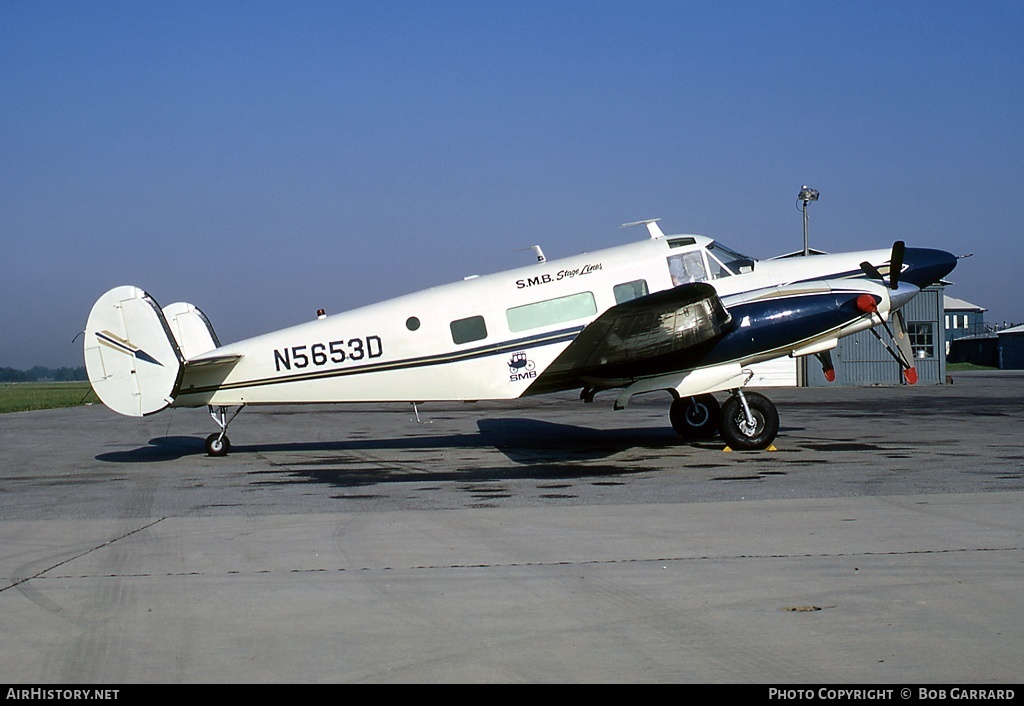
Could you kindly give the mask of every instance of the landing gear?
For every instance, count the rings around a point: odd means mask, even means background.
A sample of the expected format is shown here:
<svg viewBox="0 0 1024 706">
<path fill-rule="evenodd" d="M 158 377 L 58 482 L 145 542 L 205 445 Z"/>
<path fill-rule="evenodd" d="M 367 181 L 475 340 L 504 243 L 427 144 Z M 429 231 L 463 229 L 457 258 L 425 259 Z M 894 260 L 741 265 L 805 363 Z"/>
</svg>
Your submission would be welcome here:
<svg viewBox="0 0 1024 706">
<path fill-rule="evenodd" d="M 705 439 L 713 437 L 719 429 L 720 404 L 712 394 L 703 394 L 698 396 L 674 399 L 671 405 L 669 415 L 671 424 L 678 435 L 685 439 Z"/>
<path fill-rule="evenodd" d="M 205 443 L 205 447 L 207 455 L 215 457 L 226 456 L 230 449 L 230 441 L 227 436 L 222 433 L 215 433 L 208 436 Z"/>
<path fill-rule="evenodd" d="M 239 406 L 229 419 L 227 416 L 227 407 L 222 406 L 216 407 L 211 405 L 209 408 L 210 415 L 221 429 L 220 433 L 215 433 L 208 436 L 205 442 L 205 450 L 208 455 L 214 457 L 226 456 L 230 450 L 231 446 L 230 441 L 226 434 L 228 426 L 238 413 L 243 409 L 245 405 Z"/>
<path fill-rule="evenodd" d="M 765 396 L 755 392 L 745 392 L 737 388 L 722 407 L 720 430 L 721 435 L 730 448 L 737 450 L 762 450 L 768 448 L 777 436 L 779 425 L 779 416 L 775 405 Z"/>
</svg>

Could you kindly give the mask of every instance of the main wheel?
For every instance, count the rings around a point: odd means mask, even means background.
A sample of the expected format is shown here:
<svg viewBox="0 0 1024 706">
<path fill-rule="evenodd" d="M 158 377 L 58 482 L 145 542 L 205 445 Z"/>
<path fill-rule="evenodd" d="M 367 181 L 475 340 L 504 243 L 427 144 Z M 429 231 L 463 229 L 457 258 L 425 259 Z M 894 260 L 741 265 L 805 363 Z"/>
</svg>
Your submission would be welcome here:
<svg viewBox="0 0 1024 706">
<path fill-rule="evenodd" d="M 753 418 L 753 425 L 749 422 L 743 408 L 740 398 L 736 395 L 731 396 L 722 407 L 720 430 L 722 436 L 730 447 L 737 450 L 762 450 L 768 448 L 777 436 L 779 425 L 779 416 L 776 407 L 767 397 L 755 392 L 745 392 L 744 396 Z"/>
<path fill-rule="evenodd" d="M 720 406 L 716 398 L 710 394 L 674 399 L 670 407 L 669 416 L 673 428 L 680 437 L 688 439 L 707 438 L 713 437 L 718 429 Z"/>
<path fill-rule="evenodd" d="M 230 449 L 230 442 L 227 436 L 222 436 L 218 433 L 214 433 L 207 437 L 205 444 L 205 448 L 208 455 L 216 457 L 227 455 Z"/>
</svg>

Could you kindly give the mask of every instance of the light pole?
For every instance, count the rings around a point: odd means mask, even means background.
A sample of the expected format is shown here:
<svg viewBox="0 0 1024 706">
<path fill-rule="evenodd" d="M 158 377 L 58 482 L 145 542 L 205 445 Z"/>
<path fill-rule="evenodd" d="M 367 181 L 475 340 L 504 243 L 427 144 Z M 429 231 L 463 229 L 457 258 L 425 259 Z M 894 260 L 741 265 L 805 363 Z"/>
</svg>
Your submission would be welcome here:
<svg viewBox="0 0 1024 706">
<path fill-rule="evenodd" d="M 808 234 L 808 206 L 810 202 L 819 200 L 819 191 L 809 188 L 807 185 L 803 185 L 797 199 L 802 202 L 803 218 L 803 230 L 804 246 L 803 255 L 807 257 L 810 253 Z"/>
<path fill-rule="evenodd" d="M 810 254 L 808 231 L 808 206 L 810 202 L 819 200 L 819 191 L 810 188 L 806 185 L 803 185 L 798 195 L 798 201 L 802 202 L 803 218 L 803 233 L 804 243 L 803 256 L 809 256 Z M 809 385 L 808 376 L 808 356 L 802 356 L 797 359 L 797 385 L 802 387 Z"/>
</svg>

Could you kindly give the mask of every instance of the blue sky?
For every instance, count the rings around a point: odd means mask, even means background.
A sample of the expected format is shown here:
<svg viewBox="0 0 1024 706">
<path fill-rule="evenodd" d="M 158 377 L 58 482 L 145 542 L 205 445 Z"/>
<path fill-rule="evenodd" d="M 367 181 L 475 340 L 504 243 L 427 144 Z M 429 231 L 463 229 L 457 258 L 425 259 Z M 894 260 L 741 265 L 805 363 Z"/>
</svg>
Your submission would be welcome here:
<svg viewBox="0 0 1024 706">
<path fill-rule="evenodd" d="M 988 308 L 988 321 L 1024 321 L 1020 268 L 1024 265 L 1024 2 L 800 2 L 384 0 L 315 2 L 0 0 L 0 367 L 81 365 L 81 332 L 93 301 L 111 286 L 136 283 L 162 303 L 189 300 L 207 312 L 224 343 L 309 319 L 319 307 L 335 312 L 476 274 L 530 263 L 531 253 L 517 251 L 539 242 L 551 258 L 644 238 L 646 232 L 618 228 L 623 223 L 658 216 L 666 233 L 703 233 L 758 258 L 802 248 L 802 218 L 795 197 L 804 182 L 822 192 L 809 217 L 811 246 L 830 251 L 886 247 L 894 240 L 966 254 L 947 293 Z"/>
</svg>

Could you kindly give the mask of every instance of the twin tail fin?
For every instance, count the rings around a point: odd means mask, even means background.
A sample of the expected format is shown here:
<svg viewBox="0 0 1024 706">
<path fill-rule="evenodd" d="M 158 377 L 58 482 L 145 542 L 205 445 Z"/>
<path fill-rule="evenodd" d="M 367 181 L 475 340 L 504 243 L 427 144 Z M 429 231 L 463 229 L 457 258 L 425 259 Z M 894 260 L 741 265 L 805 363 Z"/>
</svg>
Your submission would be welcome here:
<svg viewBox="0 0 1024 706">
<path fill-rule="evenodd" d="M 185 369 L 191 359 L 213 351 L 220 345 L 212 326 L 203 312 L 193 305 L 179 301 L 162 309 L 148 293 L 137 287 L 128 285 L 113 288 L 99 298 L 90 312 L 85 331 L 84 355 L 88 378 L 96 394 L 107 407 L 123 415 L 139 417 L 156 413 L 171 405 L 179 393 Z"/>
</svg>

